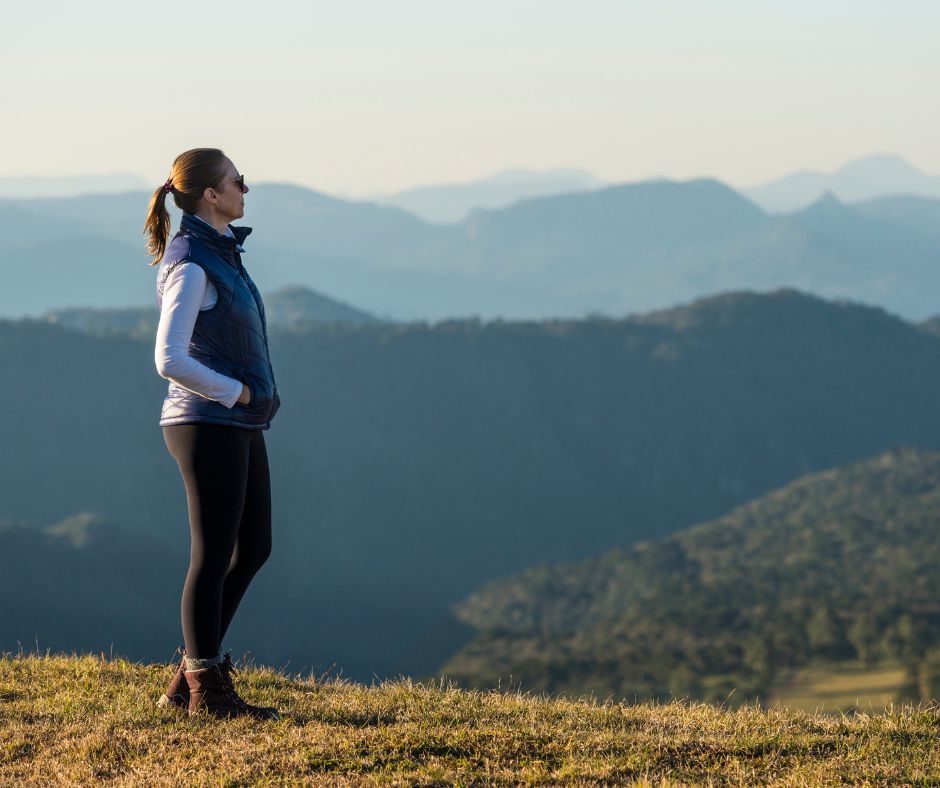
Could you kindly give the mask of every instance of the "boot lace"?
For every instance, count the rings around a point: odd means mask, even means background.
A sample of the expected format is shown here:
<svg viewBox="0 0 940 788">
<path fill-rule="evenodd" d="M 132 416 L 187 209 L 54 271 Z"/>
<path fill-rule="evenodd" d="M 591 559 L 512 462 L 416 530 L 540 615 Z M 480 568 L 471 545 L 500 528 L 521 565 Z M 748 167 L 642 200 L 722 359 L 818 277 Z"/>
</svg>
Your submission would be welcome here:
<svg viewBox="0 0 940 788">
<path fill-rule="evenodd" d="M 224 656 L 224 661 L 219 665 L 220 673 L 222 677 L 222 686 L 228 697 L 241 709 L 246 711 L 250 709 L 250 705 L 239 696 L 232 681 L 231 674 L 238 672 L 233 663 L 230 656 L 230 652 L 226 652 Z"/>
</svg>

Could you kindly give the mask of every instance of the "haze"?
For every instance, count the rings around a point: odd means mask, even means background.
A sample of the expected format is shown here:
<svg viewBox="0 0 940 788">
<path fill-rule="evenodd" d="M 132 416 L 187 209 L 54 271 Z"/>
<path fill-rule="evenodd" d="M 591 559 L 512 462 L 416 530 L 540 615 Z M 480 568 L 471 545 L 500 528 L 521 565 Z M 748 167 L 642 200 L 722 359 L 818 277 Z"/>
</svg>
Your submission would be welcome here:
<svg viewBox="0 0 940 788">
<path fill-rule="evenodd" d="M 357 0 L 340 4 L 288 2 L 131 5 L 110 0 L 89 5 L 37 2 L 5 8 L 0 80 L 5 142 L 0 177 L 130 173 L 161 183 L 176 152 L 198 145 L 223 146 L 250 180 L 289 181 L 339 195 L 364 196 L 423 184 L 469 180 L 506 168 L 583 168 L 612 183 L 654 177 L 715 176 L 735 186 L 748 186 L 803 168 L 830 170 L 870 152 L 895 152 L 926 172 L 940 172 L 940 46 L 940 14 L 935 3 L 813 2 L 761 3 L 597 0 L 584 4 L 543 0 L 480 0 L 472 5 L 408 0 L 394 4 Z"/>
</svg>

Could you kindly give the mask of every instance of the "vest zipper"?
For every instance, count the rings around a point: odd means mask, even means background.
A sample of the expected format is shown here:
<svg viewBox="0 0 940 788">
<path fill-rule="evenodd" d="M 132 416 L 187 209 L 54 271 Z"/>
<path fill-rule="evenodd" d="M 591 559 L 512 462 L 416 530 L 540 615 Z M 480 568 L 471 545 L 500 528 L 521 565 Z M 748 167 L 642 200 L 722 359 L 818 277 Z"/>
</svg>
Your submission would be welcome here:
<svg viewBox="0 0 940 788">
<path fill-rule="evenodd" d="M 237 258 L 239 273 L 244 280 L 255 302 L 259 312 L 259 315 L 262 319 L 262 323 L 267 360 L 272 381 L 273 390 L 276 391 L 277 387 L 273 371 L 273 366 L 270 359 L 270 354 L 267 335 L 266 318 L 263 312 L 260 304 L 254 294 L 254 290 L 249 281 L 239 255 Z"/>
</svg>

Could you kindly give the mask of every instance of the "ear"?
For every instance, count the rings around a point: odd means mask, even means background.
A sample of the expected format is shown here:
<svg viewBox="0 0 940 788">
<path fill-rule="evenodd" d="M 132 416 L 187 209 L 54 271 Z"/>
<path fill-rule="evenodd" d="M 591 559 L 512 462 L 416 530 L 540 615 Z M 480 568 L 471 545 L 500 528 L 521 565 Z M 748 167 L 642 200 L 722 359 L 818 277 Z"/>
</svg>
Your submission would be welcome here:
<svg viewBox="0 0 940 788">
<path fill-rule="evenodd" d="M 203 193 L 203 197 L 207 202 L 212 204 L 216 204 L 219 198 L 219 194 L 215 189 L 211 187 L 207 187 Z"/>
</svg>

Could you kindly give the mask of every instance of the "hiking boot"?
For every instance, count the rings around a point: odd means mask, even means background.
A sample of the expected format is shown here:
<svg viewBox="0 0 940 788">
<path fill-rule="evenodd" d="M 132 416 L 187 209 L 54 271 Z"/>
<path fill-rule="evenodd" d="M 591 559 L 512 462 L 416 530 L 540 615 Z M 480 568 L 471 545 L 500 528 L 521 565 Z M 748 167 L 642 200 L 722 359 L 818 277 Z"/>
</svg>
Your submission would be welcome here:
<svg viewBox="0 0 940 788">
<path fill-rule="evenodd" d="M 257 719 L 279 719 L 277 712 L 250 705 L 238 696 L 227 672 L 218 664 L 207 668 L 191 671 L 183 671 L 190 693 L 188 710 L 190 717 L 204 710 L 218 718 L 226 718 L 242 716 L 250 716 Z"/>
<path fill-rule="evenodd" d="M 224 660 L 219 666 L 230 687 L 231 691 L 237 695 L 232 678 L 232 674 L 238 673 L 231 658 L 230 651 L 226 651 L 224 655 Z M 258 710 L 269 715 L 275 719 L 279 719 L 280 715 L 276 708 L 271 706 L 256 706 L 248 703 L 242 700 L 251 709 Z"/>
<path fill-rule="evenodd" d="M 184 709 L 188 708 L 189 702 L 189 688 L 185 678 L 185 647 L 178 647 L 177 651 L 181 656 L 180 663 L 176 672 L 172 678 L 164 693 L 159 699 L 157 703 L 158 707 L 174 707 L 180 709 Z"/>
</svg>

